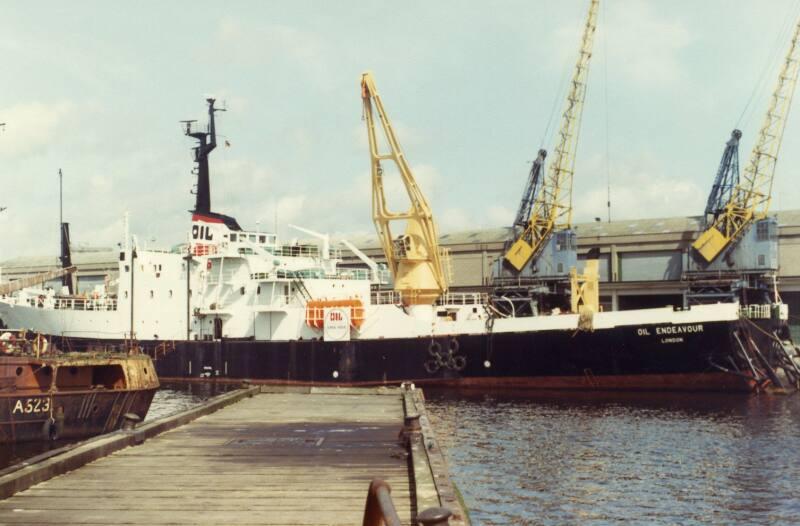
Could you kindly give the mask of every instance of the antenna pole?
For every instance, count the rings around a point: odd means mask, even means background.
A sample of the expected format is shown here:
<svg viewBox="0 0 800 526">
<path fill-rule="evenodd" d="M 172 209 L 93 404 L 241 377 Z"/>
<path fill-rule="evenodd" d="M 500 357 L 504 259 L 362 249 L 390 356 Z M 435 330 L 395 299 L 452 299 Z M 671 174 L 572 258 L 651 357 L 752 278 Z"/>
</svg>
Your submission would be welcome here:
<svg viewBox="0 0 800 526">
<path fill-rule="evenodd" d="M 59 167 L 58 173 L 59 179 L 59 233 L 62 227 L 63 221 L 63 176 L 62 171 Z"/>
</svg>

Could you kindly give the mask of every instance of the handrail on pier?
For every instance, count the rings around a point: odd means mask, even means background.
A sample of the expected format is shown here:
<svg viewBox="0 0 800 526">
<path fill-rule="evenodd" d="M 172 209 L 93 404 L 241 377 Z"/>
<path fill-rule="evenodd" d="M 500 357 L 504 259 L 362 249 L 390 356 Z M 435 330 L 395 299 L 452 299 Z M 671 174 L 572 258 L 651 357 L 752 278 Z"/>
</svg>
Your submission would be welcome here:
<svg viewBox="0 0 800 526">
<path fill-rule="evenodd" d="M 380 479 L 373 479 L 370 484 L 365 507 L 363 526 L 402 526 L 391 496 L 391 488 L 388 483 Z M 424 526 L 449 526 L 449 517 L 453 514 L 448 508 L 428 508 L 417 516 L 417 523 Z"/>
<path fill-rule="evenodd" d="M 398 515 L 391 497 L 391 489 L 388 483 L 380 479 L 373 479 L 370 484 L 368 492 L 364 515 L 363 526 L 401 526 L 401 522 Z"/>
</svg>

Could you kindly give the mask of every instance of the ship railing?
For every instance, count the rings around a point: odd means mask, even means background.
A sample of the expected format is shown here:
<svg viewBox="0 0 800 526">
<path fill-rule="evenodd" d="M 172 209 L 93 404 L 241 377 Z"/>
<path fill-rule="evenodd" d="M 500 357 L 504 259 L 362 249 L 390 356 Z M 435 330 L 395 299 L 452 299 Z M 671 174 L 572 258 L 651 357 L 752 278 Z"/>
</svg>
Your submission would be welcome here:
<svg viewBox="0 0 800 526">
<path fill-rule="evenodd" d="M 284 246 L 277 247 L 274 255 L 286 257 L 319 257 L 319 247 L 315 245 L 282 245 Z"/>
<path fill-rule="evenodd" d="M 772 305 L 768 304 L 752 304 L 740 306 L 740 315 L 749 319 L 770 319 L 772 316 Z"/>
<path fill-rule="evenodd" d="M 198 243 L 193 245 L 191 250 L 193 256 L 203 256 L 214 255 L 218 253 L 218 249 L 217 245 L 211 244 L 204 244 Z"/>
<path fill-rule="evenodd" d="M 453 292 L 442 295 L 437 301 L 437 305 L 475 305 L 488 303 L 488 294 L 472 292 L 460 293 Z"/>
<path fill-rule="evenodd" d="M 402 302 L 402 296 L 400 292 L 392 290 L 380 290 L 376 291 L 373 291 L 371 297 L 371 304 L 376 305 L 386 304 L 397 305 Z"/>
<path fill-rule="evenodd" d="M 390 269 L 385 268 L 379 268 L 374 272 L 374 277 L 376 282 L 381 285 L 391 285 L 392 281 L 392 277 Z"/>
<path fill-rule="evenodd" d="M 354 280 L 370 280 L 370 271 L 367 269 L 339 269 L 335 277 L 339 279 Z"/>
<path fill-rule="evenodd" d="M 247 241 L 262 247 L 274 248 L 277 244 L 277 236 L 274 234 L 270 234 L 254 232 L 232 232 L 229 236 L 231 243 L 238 243 Z"/>
<path fill-rule="evenodd" d="M 116 311 L 118 306 L 117 300 L 113 298 L 55 298 L 53 302 L 53 308 L 59 310 L 97 311 Z M 36 301 L 36 297 L 31 299 Z"/>
</svg>

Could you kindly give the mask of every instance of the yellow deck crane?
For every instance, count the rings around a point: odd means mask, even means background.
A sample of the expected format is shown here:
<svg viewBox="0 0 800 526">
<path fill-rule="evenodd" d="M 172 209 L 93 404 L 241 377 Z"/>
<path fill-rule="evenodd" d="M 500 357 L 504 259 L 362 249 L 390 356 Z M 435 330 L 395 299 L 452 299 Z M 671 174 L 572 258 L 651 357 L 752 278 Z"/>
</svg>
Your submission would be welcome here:
<svg viewBox="0 0 800 526">
<path fill-rule="evenodd" d="M 772 187 L 776 164 L 791 103 L 800 70 L 800 21 L 795 30 L 763 123 L 742 179 L 736 186 L 720 214 L 692 245 L 697 254 L 707 263 L 711 263 L 744 233 L 753 222 L 766 218 L 770 204 Z"/>
<path fill-rule="evenodd" d="M 534 200 L 527 226 L 504 255 L 504 261 L 519 273 L 528 263 L 539 255 L 554 231 L 571 229 L 572 205 L 572 184 L 577 144 L 582 112 L 586 93 L 586 86 L 598 14 L 599 0 L 591 0 L 582 36 L 580 51 L 571 82 L 571 86 L 563 114 L 558 143 L 547 173 Z"/>
<path fill-rule="evenodd" d="M 407 306 L 422 305 L 431 305 L 447 290 L 450 279 L 449 256 L 446 250 L 439 247 L 437 230 L 430 208 L 415 179 L 397 140 L 393 128 L 385 110 L 371 73 L 366 71 L 362 76 L 361 86 L 364 118 L 366 122 L 370 148 L 373 197 L 372 202 L 373 219 L 385 255 L 394 280 L 394 288 L 400 295 L 403 304 Z M 384 187 L 382 161 L 391 161 L 396 165 L 410 201 L 409 209 L 405 212 L 392 212 L 388 210 Z M 379 151 L 374 111 L 376 111 L 389 152 L 384 154 Z M 391 222 L 404 221 L 406 225 L 405 233 L 395 238 L 392 233 Z"/>
</svg>

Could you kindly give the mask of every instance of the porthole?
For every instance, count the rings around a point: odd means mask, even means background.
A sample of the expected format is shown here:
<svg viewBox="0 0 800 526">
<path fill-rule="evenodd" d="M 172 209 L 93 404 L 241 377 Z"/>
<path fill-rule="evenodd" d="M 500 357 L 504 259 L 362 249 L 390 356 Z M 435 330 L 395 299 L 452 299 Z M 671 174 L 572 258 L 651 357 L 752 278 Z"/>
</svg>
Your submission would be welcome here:
<svg viewBox="0 0 800 526">
<path fill-rule="evenodd" d="M 23 372 L 23 368 L 21 367 L 17 367 L 16 370 L 16 374 L 17 376 L 21 376 Z"/>
<path fill-rule="evenodd" d="M 69 368 L 69 373 L 74 376 L 75 375 L 77 375 L 78 371 L 77 367 L 72 366 L 72 367 Z"/>
</svg>

